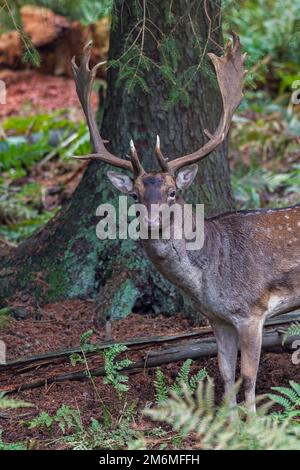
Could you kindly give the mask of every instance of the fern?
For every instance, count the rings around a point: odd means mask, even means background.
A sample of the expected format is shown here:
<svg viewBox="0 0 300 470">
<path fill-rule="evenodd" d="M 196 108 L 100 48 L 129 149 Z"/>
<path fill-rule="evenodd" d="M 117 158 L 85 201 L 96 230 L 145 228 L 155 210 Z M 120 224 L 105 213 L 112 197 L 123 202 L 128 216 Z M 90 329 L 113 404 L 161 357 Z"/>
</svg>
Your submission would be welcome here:
<svg viewBox="0 0 300 470">
<path fill-rule="evenodd" d="M 192 361 L 191 359 L 187 359 L 183 364 L 172 387 L 171 386 L 171 391 L 180 394 L 182 393 L 182 384 L 190 385 L 189 384 L 189 377 Z"/>
<path fill-rule="evenodd" d="M 297 383 L 289 380 L 290 388 L 286 387 L 272 387 L 272 391 L 278 392 L 277 394 L 273 393 L 268 394 L 268 397 L 283 408 L 283 412 L 273 413 L 273 416 L 280 420 L 289 419 L 293 418 L 300 417 L 300 384 Z"/>
<path fill-rule="evenodd" d="M 65 434 L 66 430 L 71 430 L 69 429 L 75 428 L 75 430 L 80 431 L 82 430 L 82 424 L 79 410 L 76 410 L 68 406 L 63 404 L 57 411 L 54 419 L 58 424 L 63 433 Z"/>
<path fill-rule="evenodd" d="M 300 431 L 299 426 L 292 426 L 289 420 L 280 422 L 265 414 L 270 404 L 260 406 L 257 415 L 247 412 L 247 420 L 243 420 L 237 423 L 230 420 L 232 409 L 225 403 L 217 408 L 214 401 L 214 386 L 212 381 L 199 382 L 195 397 L 185 384 L 183 388 L 184 394 L 180 396 L 173 392 L 171 398 L 153 409 L 143 412 L 156 421 L 162 422 L 172 427 L 173 431 L 180 432 L 184 439 L 192 435 L 195 442 L 194 446 L 198 449 L 229 450 L 245 449 L 250 450 L 283 450 L 300 449 L 300 443 L 299 439 Z M 237 408 L 239 412 L 245 414 L 245 409 Z"/>
<path fill-rule="evenodd" d="M 90 423 L 86 426 L 83 421 L 79 410 L 68 406 L 64 404 L 58 409 L 54 415 L 50 415 L 45 412 L 40 413 L 36 418 L 26 423 L 29 428 L 45 428 L 51 433 L 54 425 L 57 425 L 62 435 L 61 440 L 71 448 L 75 450 L 110 449 L 116 449 L 125 448 L 127 441 L 137 437 L 137 432 L 132 429 L 132 424 L 137 408 L 137 402 L 133 401 L 128 406 L 126 403 L 114 425 L 109 428 L 105 426 L 104 422 L 99 422 L 96 418 L 91 418 Z M 2 449 L 1 445 L 2 443 L 0 438 L 0 450 Z"/>
<path fill-rule="evenodd" d="M 26 450 L 26 445 L 22 442 L 7 443 L 2 440 L 2 434 L 3 432 L 1 428 L 0 429 L 0 451 L 11 451 Z"/>
<path fill-rule="evenodd" d="M 154 382 L 155 396 L 155 400 L 157 404 L 161 404 L 161 403 L 166 401 L 168 397 L 168 388 L 166 384 L 166 381 L 164 373 L 162 372 L 160 368 L 159 368 L 155 370 L 156 378 Z"/>
<path fill-rule="evenodd" d="M 160 404 L 166 401 L 170 393 L 171 392 L 175 393 L 182 397 L 183 393 L 183 385 L 187 386 L 190 392 L 195 391 L 199 382 L 204 380 L 208 375 L 205 369 L 200 370 L 194 375 L 190 377 L 190 369 L 193 361 L 191 359 L 187 359 L 181 367 L 173 384 L 169 388 L 166 384 L 165 374 L 162 372 L 160 368 L 156 369 L 156 378 L 154 382 L 155 394 L 155 399 L 157 404 Z"/>
<path fill-rule="evenodd" d="M 5 396 L 5 392 L 0 392 L 0 409 L 5 409 L 10 408 L 14 409 L 17 408 L 30 407 L 34 407 L 34 405 L 30 403 L 24 401 L 6 398 Z M 1 427 L 0 428 L 0 451 L 5 450 L 26 450 L 26 445 L 22 442 L 7 443 L 2 440 L 2 435 L 3 431 Z"/>
<path fill-rule="evenodd" d="M 34 405 L 30 403 L 24 401 L 6 398 L 5 396 L 5 392 L 0 392 L 0 409 L 14 408 L 33 407 L 34 407 Z"/>
<path fill-rule="evenodd" d="M 124 359 L 120 361 L 116 361 L 116 357 L 121 353 L 127 350 L 127 346 L 120 344 L 115 344 L 103 352 L 105 362 L 104 366 L 106 375 L 103 380 L 105 384 L 111 384 L 117 392 L 120 398 L 125 392 L 127 392 L 129 388 L 127 384 L 129 378 L 125 375 L 120 373 L 120 370 L 132 364 L 132 361 L 128 359 Z"/>
<path fill-rule="evenodd" d="M 93 330 L 86 330 L 80 337 L 80 342 L 79 340 L 80 346 L 80 347 L 86 351 L 90 350 L 91 349 L 93 345 L 90 342 L 90 338 L 91 338 L 93 334 Z"/>
<path fill-rule="evenodd" d="M 42 411 L 37 417 L 31 420 L 28 424 L 29 429 L 33 429 L 43 427 L 50 429 L 52 426 L 54 421 L 52 417 L 46 412 L 44 411 Z"/>
<path fill-rule="evenodd" d="M 288 338 L 292 336 L 300 336 L 300 323 L 298 322 L 294 322 L 296 323 L 291 324 L 288 328 L 284 335 L 282 340 L 282 344 L 284 345 Z"/>
<path fill-rule="evenodd" d="M 203 381 L 204 379 L 208 377 L 208 374 L 206 370 L 204 369 L 200 369 L 197 373 L 190 378 L 189 383 L 189 387 L 192 392 L 193 392 L 197 389 L 198 383 Z"/>
<path fill-rule="evenodd" d="M 297 383 L 293 381 L 288 382 L 290 383 L 290 385 L 297 394 L 300 399 L 300 384 Z"/>
</svg>

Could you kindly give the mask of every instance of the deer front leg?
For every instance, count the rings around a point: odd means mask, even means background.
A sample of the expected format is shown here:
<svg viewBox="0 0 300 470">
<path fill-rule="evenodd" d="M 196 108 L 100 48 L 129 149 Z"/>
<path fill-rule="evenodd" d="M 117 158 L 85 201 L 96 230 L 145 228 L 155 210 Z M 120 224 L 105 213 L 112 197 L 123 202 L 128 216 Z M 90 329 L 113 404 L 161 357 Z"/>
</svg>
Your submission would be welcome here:
<svg viewBox="0 0 300 470">
<path fill-rule="evenodd" d="M 216 339 L 218 350 L 218 364 L 221 375 L 224 382 L 225 394 L 225 398 L 232 407 L 236 406 L 235 380 L 238 345 L 238 339 L 237 332 L 233 326 L 227 323 L 219 321 L 213 321 L 211 324 Z"/>
<path fill-rule="evenodd" d="M 245 405 L 249 410 L 254 412 L 256 411 L 255 394 L 255 389 L 261 351 L 262 339 L 263 322 L 261 318 L 252 318 L 249 323 L 239 328 L 239 335 L 241 355 L 241 374 L 244 386 L 245 400 Z"/>
</svg>

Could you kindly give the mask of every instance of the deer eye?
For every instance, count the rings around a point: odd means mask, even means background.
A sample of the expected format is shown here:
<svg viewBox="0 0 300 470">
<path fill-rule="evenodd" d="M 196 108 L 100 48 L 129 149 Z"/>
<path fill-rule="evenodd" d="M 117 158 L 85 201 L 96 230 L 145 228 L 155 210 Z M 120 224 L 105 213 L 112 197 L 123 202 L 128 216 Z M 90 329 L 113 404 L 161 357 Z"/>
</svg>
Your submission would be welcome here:
<svg viewBox="0 0 300 470">
<path fill-rule="evenodd" d="M 132 193 L 132 196 L 135 201 L 139 200 L 138 199 L 138 195 L 136 193 Z"/>
<path fill-rule="evenodd" d="M 173 199 L 174 199 L 176 195 L 176 191 L 175 190 L 171 190 L 169 194 L 169 197 Z"/>
</svg>

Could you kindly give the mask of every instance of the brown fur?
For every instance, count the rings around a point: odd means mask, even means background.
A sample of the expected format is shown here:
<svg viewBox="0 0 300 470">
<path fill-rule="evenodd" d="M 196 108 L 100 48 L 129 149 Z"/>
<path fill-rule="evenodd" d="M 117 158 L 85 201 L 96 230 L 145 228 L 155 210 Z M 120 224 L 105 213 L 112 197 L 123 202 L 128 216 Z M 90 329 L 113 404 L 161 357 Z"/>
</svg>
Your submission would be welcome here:
<svg viewBox="0 0 300 470">
<path fill-rule="evenodd" d="M 235 368 L 238 344 L 241 350 L 241 373 L 244 381 L 245 395 L 248 406 L 255 410 L 255 385 L 260 355 L 263 325 L 267 317 L 280 314 L 300 307 L 300 204 L 286 209 L 257 210 L 232 212 L 205 220 L 205 239 L 203 249 L 196 251 L 186 251 L 184 240 L 145 240 L 144 244 L 147 254 L 159 271 L 188 296 L 196 308 L 209 319 L 217 339 L 220 370 L 224 380 L 226 393 L 232 395 L 235 379 Z M 136 184 L 138 188 L 140 202 L 148 206 L 152 203 L 165 203 L 169 189 L 174 183 L 173 176 L 158 173 L 143 176 Z M 177 201 L 185 202 L 177 194 Z"/>
</svg>

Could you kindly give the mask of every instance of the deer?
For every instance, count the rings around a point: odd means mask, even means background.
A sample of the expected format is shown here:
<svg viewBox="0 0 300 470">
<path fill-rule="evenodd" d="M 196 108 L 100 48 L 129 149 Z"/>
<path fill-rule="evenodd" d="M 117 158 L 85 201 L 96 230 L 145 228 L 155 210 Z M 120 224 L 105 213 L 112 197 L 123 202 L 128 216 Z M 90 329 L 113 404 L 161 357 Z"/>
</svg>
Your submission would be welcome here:
<svg viewBox="0 0 300 470">
<path fill-rule="evenodd" d="M 255 390 L 261 352 L 263 326 L 267 318 L 300 308 L 300 203 L 291 207 L 272 209 L 237 210 L 204 219 L 204 243 L 200 250 L 187 250 L 184 236 L 180 239 L 147 239 L 142 241 L 145 252 L 158 271 L 187 296 L 196 310 L 206 317 L 212 328 L 217 344 L 219 370 L 224 383 L 225 394 L 231 407 L 236 407 L 236 370 L 238 349 L 241 355 L 240 372 L 244 390 L 245 404 L 249 410 L 255 412 Z M 85 45 L 80 65 L 72 58 L 72 66 L 77 93 L 87 121 L 94 153 L 74 158 L 99 161 L 127 171 L 131 176 L 113 171 L 107 173 L 109 180 L 121 192 L 131 196 L 149 209 L 152 204 L 184 205 L 183 193 L 194 181 L 198 168 L 197 162 L 206 157 L 223 142 L 228 133 L 233 115 L 243 98 L 244 68 L 245 56 L 242 52 L 239 36 L 233 32 L 233 39 L 226 45 L 223 55 L 208 54 L 214 68 L 222 100 L 223 108 L 219 123 L 214 133 L 204 131 L 208 141 L 195 152 L 173 159 L 167 159 L 161 151 L 159 137 L 156 142 L 155 153 L 161 171 L 146 172 L 138 156 L 134 143 L 130 141 L 130 159 L 124 159 L 110 153 L 105 146 L 97 126 L 90 102 L 91 89 L 99 64 L 90 69 L 89 65 L 92 43 Z M 144 222 L 150 227 L 161 223 L 161 219 L 148 217 Z"/>
</svg>

